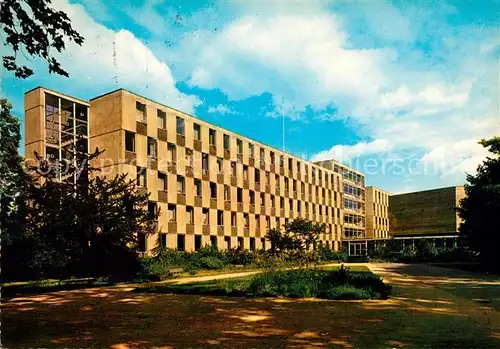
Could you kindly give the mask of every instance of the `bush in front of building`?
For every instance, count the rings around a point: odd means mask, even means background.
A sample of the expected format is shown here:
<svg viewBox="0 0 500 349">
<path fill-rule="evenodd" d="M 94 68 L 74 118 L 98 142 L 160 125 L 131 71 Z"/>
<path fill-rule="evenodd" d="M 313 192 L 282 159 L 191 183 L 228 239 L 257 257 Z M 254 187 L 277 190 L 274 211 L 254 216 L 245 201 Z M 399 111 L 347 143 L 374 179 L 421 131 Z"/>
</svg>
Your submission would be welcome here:
<svg viewBox="0 0 500 349">
<path fill-rule="evenodd" d="M 245 291 L 254 296 L 273 297 L 280 296 L 294 298 L 313 297 L 331 299 L 386 299 L 390 294 L 392 289 L 390 285 L 386 284 L 376 275 L 369 272 L 353 272 L 342 265 L 341 268 L 334 270 L 325 270 L 313 268 L 282 271 L 270 271 L 255 276 L 251 281 Z"/>
<path fill-rule="evenodd" d="M 345 250 L 335 251 L 328 246 L 326 245 L 321 245 L 318 250 L 319 258 L 320 261 L 337 262 L 343 262 L 347 261 L 348 256 L 347 255 L 347 251 Z"/>
</svg>

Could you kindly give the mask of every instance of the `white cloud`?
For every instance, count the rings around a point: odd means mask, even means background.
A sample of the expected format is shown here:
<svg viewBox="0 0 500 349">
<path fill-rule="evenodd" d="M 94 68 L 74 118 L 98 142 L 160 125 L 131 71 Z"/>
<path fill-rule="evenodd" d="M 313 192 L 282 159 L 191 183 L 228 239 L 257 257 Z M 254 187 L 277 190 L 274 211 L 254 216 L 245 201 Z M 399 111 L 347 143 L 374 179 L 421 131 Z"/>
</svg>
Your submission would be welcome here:
<svg viewBox="0 0 500 349">
<path fill-rule="evenodd" d="M 282 98 L 293 103 L 295 110 L 301 110 L 310 104 L 313 108 L 328 105 L 335 100 L 336 104 L 347 106 L 352 98 L 373 98 L 384 83 L 384 75 L 380 64 L 396 58 L 391 50 L 368 49 L 356 50 L 344 48 L 345 35 L 339 31 L 335 16 L 326 14 L 319 15 L 309 18 L 293 14 L 270 17 L 245 17 L 234 21 L 215 34 L 204 31 L 201 35 L 203 43 L 200 47 L 200 54 L 184 60 L 184 64 L 190 64 L 192 68 L 189 83 L 202 88 L 219 88 L 232 99 L 241 99 L 271 91 L 276 105 L 279 109 Z M 189 38 L 182 47 L 179 56 L 185 58 L 192 42 Z"/>
<path fill-rule="evenodd" d="M 73 43 L 69 43 L 66 50 L 59 58 L 62 66 L 70 75 L 69 79 L 53 76 L 42 83 L 56 89 L 68 89 L 67 93 L 83 93 L 82 98 L 95 97 L 96 91 L 103 93 L 121 87 L 126 88 L 187 112 L 193 112 L 194 106 L 200 103 L 197 97 L 184 94 L 177 89 L 175 80 L 168 64 L 158 59 L 149 48 L 129 31 L 123 29 L 114 31 L 98 23 L 86 13 L 85 8 L 78 4 L 70 4 L 65 1 L 58 1 L 53 3 L 54 7 L 63 11 L 70 17 L 73 27 L 86 39 L 81 47 Z M 47 77 L 45 65 L 35 61 L 39 68 L 35 69 L 37 79 Z"/>
<path fill-rule="evenodd" d="M 319 161 L 324 160 L 335 159 L 342 162 L 348 162 L 357 157 L 364 155 L 385 153 L 391 150 L 392 146 L 387 139 L 378 139 L 371 142 L 360 142 L 354 145 L 334 145 L 331 149 L 317 153 L 312 156 L 311 161 Z"/>
<path fill-rule="evenodd" d="M 239 112 L 237 112 L 224 105 L 220 104 L 216 105 L 218 106 L 210 106 L 207 110 L 208 113 L 215 114 L 225 115 L 228 114 L 239 114 Z"/>
<path fill-rule="evenodd" d="M 388 110 L 410 108 L 418 108 L 422 110 L 441 110 L 436 108 L 432 109 L 424 109 L 426 108 L 436 106 L 441 108 L 448 105 L 456 108 L 465 104 L 469 98 L 469 93 L 472 86 L 472 82 L 465 82 L 456 86 L 447 86 L 440 84 L 429 85 L 424 87 L 420 92 L 411 92 L 407 85 L 401 85 L 398 89 L 385 93 L 380 96 L 380 108 Z"/>
</svg>

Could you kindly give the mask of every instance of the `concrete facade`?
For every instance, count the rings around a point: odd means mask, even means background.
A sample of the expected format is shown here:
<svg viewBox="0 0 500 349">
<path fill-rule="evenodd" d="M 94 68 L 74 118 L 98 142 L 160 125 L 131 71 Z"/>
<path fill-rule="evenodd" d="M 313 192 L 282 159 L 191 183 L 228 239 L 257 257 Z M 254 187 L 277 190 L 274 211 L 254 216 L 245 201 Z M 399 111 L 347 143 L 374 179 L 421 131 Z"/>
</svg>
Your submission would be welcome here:
<svg viewBox="0 0 500 349">
<path fill-rule="evenodd" d="M 457 186 L 389 196 L 389 210 L 391 230 L 391 235 L 395 237 L 414 237 L 448 235 L 456 235 L 460 223 L 460 219 L 456 210 L 460 201 L 465 195 L 463 186 Z"/>
<path fill-rule="evenodd" d="M 299 217 L 326 224 L 326 233 L 320 237 L 321 242 L 337 250 L 348 233 L 351 239 L 366 239 L 364 216 L 364 175 L 345 166 L 332 161 L 327 164 L 315 164 L 203 121 L 192 116 L 123 89 L 116 90 L 86 102 L 42 88 L 37 88 L 25 94 L 26 124 L 26 153 L 35 150 L 44 157 L 51 146 L 47 141 L 45 111 L 47 98 L 60 97 L 86 107 L 88 112 L 87 133 L 90 150 L 97 148 L 106 150 L 92 165 L 103 170 L 95 175 L 113 176 L 119 173 L 127 173 L 137 180 L 140 190 L 150 193 L 148 209 L 160 211 L 157 234 L 149 237 L 139 244 L 146 255 L 160 242 L 170 248 L 191 251 L 208 244 L 219 248 L 240 247 L 252 250 L 268 247 L 264 238 L 268 228 L 281 227 L 289 220 Z M 344 214 L 345 198 L 350 199 L 349 217 Z"/>
<path fill-rule="evenodd" d="M 389 236 L 389 193 L 371 186 L 366 188 L 366 233 L 368 239 L 387 239 Z"/>
</svg>

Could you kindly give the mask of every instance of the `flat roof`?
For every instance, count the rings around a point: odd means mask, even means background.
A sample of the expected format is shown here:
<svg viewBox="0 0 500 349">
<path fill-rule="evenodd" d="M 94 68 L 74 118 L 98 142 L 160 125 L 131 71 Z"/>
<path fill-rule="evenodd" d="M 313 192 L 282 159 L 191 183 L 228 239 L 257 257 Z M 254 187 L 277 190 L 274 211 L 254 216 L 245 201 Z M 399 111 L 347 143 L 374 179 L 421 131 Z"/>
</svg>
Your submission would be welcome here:
<svg viewBox="0 0 500 349">
<path fill-rule="evenodd" d="M 89 106 L 89 101 L 85 100 L 72 96 L 62 93 L 58 91 L 54 90 L 42 86 L 38 86 L 34 88 L 29 90 L 24 93 L 25 95 L 29 93 L 38 89 L 49 92 L 68 99 L 78 101 L 88 106 Z"/>
<path fill-rule="evenodd" d="M 389 196 L 392 195 L 391 193 L 381 189 L 379 187 L 371 186 L 367 186 L 364 188 L 368 189 L 371 188 L 382 192 L 389 195 Z"/>
<path fill-rule="evenodd" d="M 389 196 L 393 197 L 396 196 L 400 196 L 416 194 L 435 191 L 445 190 L 453 188 L 455 189 L 458 188 L 463 188 L 463 185 L 459 185 L 457 186 L 452 186 L 437 188 L 411 192 L 398 194 L 393 194 Z"/>
<path fill-rule="evenodd" d="M 296 158 L 306 162 L 310 164 L 318 166 L 325 170 L 337 173 L 332 170 L 323 167 L 316 162 L 301 158 L 286 151 L 284 151 L 244 135 L 239 134 L 235 132 L 222 127 L 208 121 L 203 120 L 196 116 L 182 111 L 175 108 L 167 105 L 124 88 L 119 88 L 106 93 L 101 95 L 90 99 L 92 101 L 101 98 L 119 91 L 124 91 L 145 99 L 151 102 L 173 110 L 179 113 L 181 113 L 197 119 L 207 124 L 212 126 L 229 132 L 235 134 L 239 135 L 244 138 L 255 143 L 263 145 L 269 148 L 273 149 L 277 152 L 280 152 Z M 328 161 L 332 161 L 361 175 L 364 177 L 365 175 L 361 172 L 337 161 L 332 159 L 333 160 L 325 160 Z"/>
<path fill-rule="evenodd" d="M 346 165 L 341 163 L 334 159 L 314 162 L 300 157 L 292 154 L 286 151 L 280 150 L 274 147 L 249 137 L 242 135 L 230 130 L 226 129 L 215 124 L 201 119 L 195 116 L 182 111 L 134 92 L 124 88 L 118 88 L 100 95 L 92 98 L 88 101 L 84 100 L 64 94 L 54 90 L 46 88 L 42 86 L 38 86 L 34 88 L 25 92 L 25 95 L 37 89 L 41 89 L 63 96 L 67 98 L 76 100 L 84 103 L 88 106 L 91 101 L 110 95 L 119 91 L 124 91 L 147 100 L 151 102 L 162 106 L 197 119 L 207 124 L 220 129 L 225 130 L 231 133 L 239 135 L 244 138 L 251 141 L 265 146 L 269 148 L 273 149 L 277 152 L 283 153 L 306 162 L 312 165 L 318 166 L 325 170 L 335 173 L 333 169 L 331 170 L 321 166 L 319 163 L 332 161 L 341 166 L 359 174 L 365 177 L 363 173 Z"/>
</svg>

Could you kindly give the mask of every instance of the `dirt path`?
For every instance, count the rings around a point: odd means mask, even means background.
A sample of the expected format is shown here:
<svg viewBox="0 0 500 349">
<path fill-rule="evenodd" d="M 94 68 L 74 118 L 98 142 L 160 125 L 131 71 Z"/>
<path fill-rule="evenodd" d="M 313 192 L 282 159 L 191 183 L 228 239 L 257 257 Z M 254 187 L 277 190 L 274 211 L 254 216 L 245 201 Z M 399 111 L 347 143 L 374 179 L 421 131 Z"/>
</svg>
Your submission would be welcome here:
<svg viewBox="0 0 500 349">
<path fill-rule="evenodd" d="M 185 277 L 177 279 L 167 280 L 155 283 L 156 284 L 184 284 L 188 283 L 209 281 L 225 279 L 236 278 L 254 275 L 264 272 L 264 270 L 260 270 L 256 271 L 232 272 L 234 273 L 219 274 L 204 276 Z M 318 266 L 319 268 L 334 267 L 340 267 L 341 264 L 337 263 L 333 263 L 329 264 L 323 264 Z M 368 263 L 350 263 L 349 266 L 365 266 L 369 267 Z M 287 270 L 296 269 L 299 267 L 283 268 L 282 270 Z"/>
<path fill-rule="evenodd" d="M 293 300 L 264 298 L 252 299 L 165 294 L 140 294 L 130 292 L 132 288 L 124 286 L 59 292 L 42 295 L 5 299 L 2 303 L 2 345 L 9 348 L 32 347 L 48 347 L 71 348 L 77 347 L 144 348 L 352 348 L 472 348 L 500 348 L 500 312 L 497 306 L 500 289 L 499 280 L 491 277 L 434 267 L 378 264 L 372 264 L 368 267 L 393 284 L 393 297 L 384 301 L 328 301 L 312 299 Z"/>
</svg>

